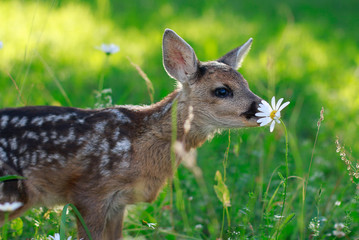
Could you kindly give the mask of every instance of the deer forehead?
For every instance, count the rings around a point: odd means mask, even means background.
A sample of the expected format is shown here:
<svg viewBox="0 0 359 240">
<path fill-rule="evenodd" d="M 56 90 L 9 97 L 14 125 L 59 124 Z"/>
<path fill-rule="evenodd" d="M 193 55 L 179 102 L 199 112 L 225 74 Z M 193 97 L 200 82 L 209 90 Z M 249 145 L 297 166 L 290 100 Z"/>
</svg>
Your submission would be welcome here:
<svg viewBox="0 0 359 240">
<path fill-rule="evenodd" d="M 224 84 L 229 85 L 233 87 L 237 87 L 235 86 L 241 87 L 246 84 L 246 80 L 243 78 L 241 74 L 231 67 L 223 63 L 222 63 L 215 61 L 211 61 L 213 62 L 208 62 L 204 63 L 199 67 L 200 77 L 201 82 L 202 82 L 208 86 L 213 87 L 220 87 L 224 85 Z"/>
</svg>

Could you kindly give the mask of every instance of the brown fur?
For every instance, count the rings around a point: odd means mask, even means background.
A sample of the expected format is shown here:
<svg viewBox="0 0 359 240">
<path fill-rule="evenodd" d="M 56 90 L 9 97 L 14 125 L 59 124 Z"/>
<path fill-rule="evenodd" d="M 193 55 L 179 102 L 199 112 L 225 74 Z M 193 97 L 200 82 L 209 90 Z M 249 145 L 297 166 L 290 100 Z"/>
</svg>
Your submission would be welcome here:
<svg viewBox="0 0 359 240">
<path fill-rule="evenodd" d="M 19 216 L 26 210 L 34 206 L 73 203 L 81 213 L 94 239 L 119 239 L 122 235 L 123 218 L 126 205 L 142 201 L 149 202 L 155 200 L 160 190 L 168 178 L 172 177 L 174 171 L 171 160 L 171 146 L 172 128 L 171 111 L 173 102 L 177 100 L 177 139 L 185 144 L 185 149 L 189 151 L 200 146 L 219 129 L 247 127 L 258 126 L 254 114 L 261 99 L 251 92 L 246 81 L 236 70 L 240 65 L 249 48 L 251 41 L 227 54 L 217 61 L 207 62 L 199 62 L 192 48 L 181 38 L 171 30 L 165 30 L 163 45 L 164 66 L 167 72 L 179 82 L 179 87 L 160 102 L 150 106 L 120 106 L 112 108 L 93 110 L 59 107 L 29 107 L 0 110 L 0 175 L 16 174 L 26 177 L 26 180 L 11 180 L 0 184 L 0 202 L 13 201 L 20 201 L 25 205 L 11 214 L 11 218 Z M 189 115 L 189 106 L 193 107 L 193 118 L 189 132 L 185 134 L 184 124 Z M 227 97 L 219 97 L 217 91 L 220 87 L 231 90 Z M 79 238 L 87 238 L 84 230 L 79 223 Z"/>
</svg>

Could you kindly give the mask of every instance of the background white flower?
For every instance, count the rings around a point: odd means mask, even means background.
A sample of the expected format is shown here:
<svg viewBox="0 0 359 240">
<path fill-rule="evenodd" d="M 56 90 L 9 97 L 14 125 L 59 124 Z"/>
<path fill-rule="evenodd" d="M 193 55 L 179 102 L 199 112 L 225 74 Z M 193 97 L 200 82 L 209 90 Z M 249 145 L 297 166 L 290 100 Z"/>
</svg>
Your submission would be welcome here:
<svg viewBox="0 0 359 240">
<path fill-rule="evenodd" d="M 341 205 L 341 201 L 336 201 L 335 204 L 335 206 L 340 206 Z"/>
<path fill-rule="evenodd" d="M 104 52 L 108 55 L 116 53 L 120 50 L 119 46 L 116 45 L 112 43 L 110 44 L 101 44 L 101 46 L 100 47 L 96 47 L 96 49 L 98 49 Z"/>
<path fill-rule="evenodd" d="M 3 43 L 4 42 L 0 41 L 0 49 L 3 48 Z"/>
<path fill-rule="evenodd" d="M 60 234 L 59 233 L 55 233 L 54 236 L 50 236 L 52 235 L 48 236 L 48 240 L 60 240 Z M 67 240 L 71 240 L 73 238 L 71 236 L 67 238 Z"/>
<path fill-rule="evenodd" d="M 345 226 L 343 223 L 336 223 L 334 226 L 335 230 L 333 231 L 333 235 L 337 237 L 338 238 L 340 238 L 345 237 L 345 233 L 341 230 L 343 230 Z"/>
<path fill-rule="evenodd" d="M 24 204 L 20 202 L 16 202 L 8 203 L 10 202 L 6 202 L 2 204 L 0 204 L 0 211 L 9 212 L 15 211 L 15 210 L 19 208 Z"/>
<path fill-rule="evenodd" d="M 275 122 L 280 123 L 279 119 L 280 119 L 281 115 L 280 112 L 291 102 L 285 102 L 285 103 L 281 105 L 283 98 L 279 99 L 277 103 L 276 104 L 275 97 L 276 96 L 273 96 L 271 101 L 271 105 L 269 105 L 269 103 L 264 100 L 261 101 L 258 108 L 259 112 L 255 114 L 255 116 L 260 117 L 257 121 L 261 125 L 259 126 L 264 126 L 270 123 L 271 123 L 270 128 L 270 132 L 274 131 Z"/>
</svg>

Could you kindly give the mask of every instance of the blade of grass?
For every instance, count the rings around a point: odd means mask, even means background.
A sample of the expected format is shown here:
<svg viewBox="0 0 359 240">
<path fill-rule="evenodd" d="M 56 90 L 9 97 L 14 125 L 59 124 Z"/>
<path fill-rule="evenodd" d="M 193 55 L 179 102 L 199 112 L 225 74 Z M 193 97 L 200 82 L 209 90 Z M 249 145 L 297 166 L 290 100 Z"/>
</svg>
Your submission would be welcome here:
<svg viewBox="0 0 359 240">
<path fill-rule="evenodd" d="M 92 240 L 91 234 L 83 218 L 78 210 L 73 204 L 70 203 L 65 205 L 62 211 L 61 217 L 60 228 L 60 239 L 65 239 L 66 217 L 66 215 L 68 207 L 72 207 L 71 208 L 82 225 L 89 239 Z"/>
<path fill-rule="evenodd" d="M 26 179 L 25 177 L 14 175 L 10 175 L 6 176 L 0 177 L 0 182 L 3 181 L 18 179 Z"/>
<path fill-rule="evenodd" d="M 21 103 L 25 106 L 26 106 L 26 102 L 23 100 L 21 92 L 19 88 L 16 83 L 16 82 L 13 78 L 9 72 L 7 72 L 8 77 L 9 76 L 13 83 L 15 87 L 18 94 L 18 101 L 19 99 Z"/>
<path fill-rule="evenodd" d="M 139 74 L 145 81 L 147 88 L 147 90 L 152 104 L 154 101 L 154 89 L 153 85 L 151 81 L 148 77 L 146 73 L 142 70 L 140 66 L 132 62 L 131 60 L 127 55 L 127 58 L 131 65 L 136 69 Z"/>
<path fill-rule="evenodd" d="M 38 52 L 36 52 L 40 60 L 45 67 L 51 78 L 52 78 L 59 89 L 65 100 L 69 106 L 72 106 L 72 104 L 68 96 L 65 91 L 60 82 L 55 75 L 53 71 L 50 67 Z"/>
</svg>

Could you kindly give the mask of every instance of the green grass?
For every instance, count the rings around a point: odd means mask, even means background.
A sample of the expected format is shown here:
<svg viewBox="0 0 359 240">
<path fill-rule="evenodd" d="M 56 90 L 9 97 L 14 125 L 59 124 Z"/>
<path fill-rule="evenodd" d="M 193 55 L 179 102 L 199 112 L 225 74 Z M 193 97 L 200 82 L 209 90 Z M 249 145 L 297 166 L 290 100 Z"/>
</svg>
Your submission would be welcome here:
<svg viewBox="0 0 359 240">
<path fill-rule="evenodd" d="M 173 89 L 174 81 L 167 76 L 162 66 L 161 53 L 161 39 L 165 27 L 172 28 L 191 44 L 200 60 L 212 60 L 243 43 L 250 37 L 254 38 L 253 46 L 240 71 L 248 81 L 252 91 L 268 101 L 274 95 L 292 102 L 282 113 L 288 132 L 288 177 L 286 181 L 286 145 L 284 128 L 278 124 L 273 134 L 266 128 L 237 130 L 221 134 L 198 149 L 197 161 L 201 174 L 182 165 L 178 168 L 173 186 L 166 186 L 154 203 L 129 206 L 125 222 L 125 236 L 129 239 L 215 239 L 220 237 L 223 224 L 223 239 L 269 239 L 273 236 L 278 239 L 333 239 L 334 223 L 344 223 L 347 240 L 359 238 L 358 192 L 356 179 L 352 182 L 347 170 L 348 164 L 342 161 L 335 142 L 337 138 L 355 168 L 359 154 L 358 136 L 359 132 L 359 59 L 357 21 L 359 1 L 349 0 L 340 2 L 332 0 L 250 1 L 219 1 L 211 0 L 204 2 L 184 0 L 175 2 L 138 0 L 134 1 L 97 0 L 89 1 L 43 1 L 0 1 L 0 20 L 6 28 L 0 28 L 0 40 L 5 44 L 0 51 L 0 108 L 28 105 L 58 105 L 91 108 L 98 104 L 107 104 L 110 98 L 113 104 L 150 104 L 151 100 L 146 83 L 129 60 L 140 66 L 152 82 L 154 87 L 153 100 L 159 101 Z M 7 239 L 44 238 L 60 231 L 61 209 L 36 208 L 22 217 L 10 222 Z M 224 183 L 230 195 L 231 206 L 225 210 L 213 187 L 220 183 L 214 179 L 218 170 L 226 178 Z M 94 47 L 104 42 L 118 44 L 122 50 L 108 58 Z M 66 219 L 66 236 L 76 236 L 74 216 L 70 211 Z M 322 106 L 325 110 L 324 119 L 318 132 L 317 124 Z M 281 215 L 285 183 L 286 199 L 283 219 Z M 103 79 L 103 88 L 113 92 L 99 92 L 100 79 Z M 157 223 L 154 230 L 149 223 Z"/>
</svg>

